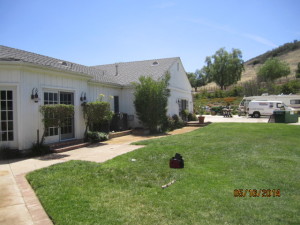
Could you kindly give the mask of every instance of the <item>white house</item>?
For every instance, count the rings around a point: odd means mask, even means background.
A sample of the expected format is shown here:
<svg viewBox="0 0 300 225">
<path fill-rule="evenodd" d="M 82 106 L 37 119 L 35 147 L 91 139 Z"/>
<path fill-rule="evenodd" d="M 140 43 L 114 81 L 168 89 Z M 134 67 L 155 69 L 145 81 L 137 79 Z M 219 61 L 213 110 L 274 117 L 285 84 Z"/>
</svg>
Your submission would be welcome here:
<svg viewBox="0 0 300 225">
<path fill-rule="evenodd" d="M 43 129 L 42 119 L 39 111 L 40 105 L 49 104 L 73 104 L 75 108 L 75 112 L 74 116 L 65 127 L 59 129 L 54 127 L 49 129 L 46 139 L 46 143 L 50 143 L 73 139 L 79 139 L 83 138 L 85 126 L 81 105 L 83 101 L 95 101 L 99 94 L 105 94 L 104 100 L 111 102 L 111 109 L 117 112 L 127 113 L 130 119 L 129 126 L 133 128 L 141 125 L 136 117 L 133 102 L 133 87 L 132 82 L 138 82 L 139 76 L 150 76 L 155 79 L 161 79 L 168 71 L 171 77 L 169 87 L 171 91 L 171 95 L 168 101 L 168 114 L 171 115 L 180 113 L 183 108 L 193 112 L 192 89 L 181 61 L 179 57 L 174 58 L 158 59 L 124 63 L 120 63 L 90 67 L 33 53 L 0 45 L 0 147 L 7 147 L 21 150 L 30 148 L 35 141 L 36 143 L 38 132 L 41 136 Z"/>
</svg>

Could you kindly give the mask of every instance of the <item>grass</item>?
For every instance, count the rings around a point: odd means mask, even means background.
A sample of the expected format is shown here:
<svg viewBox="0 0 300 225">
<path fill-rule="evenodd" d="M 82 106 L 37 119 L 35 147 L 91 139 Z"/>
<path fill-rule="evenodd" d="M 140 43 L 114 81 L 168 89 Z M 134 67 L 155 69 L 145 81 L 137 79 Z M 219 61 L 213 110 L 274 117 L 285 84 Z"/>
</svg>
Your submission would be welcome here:
<svg viewBox="0 0 300 225">
<path fill-rule="evenodd" d="M 55 224 L 152 224 L 256 224 L 300 224 L 300 199 L 299 195 L 300 185 L 299 181 L 300 173 L 300 151 L 299 147 L 300 126 L 294 126 L 282 124 L 230 124 L 214 124 L 186 134 L 139 142 L 146 147 L 115 158 L 102 164 L 82 161 L 71 161 L 46 168 L 28 174 L 27 178 L 35 190 L 42 204 Z M 280 189 L 282 197 L 234 197 L 234 189 Z M 185 160 L 185 169 L 172 169 L 168 167 L 169 160 L 176 152 L 181 153 Z M 175 179 L 177 181 L 165 190 L 160 187 Z"/>
</svg>

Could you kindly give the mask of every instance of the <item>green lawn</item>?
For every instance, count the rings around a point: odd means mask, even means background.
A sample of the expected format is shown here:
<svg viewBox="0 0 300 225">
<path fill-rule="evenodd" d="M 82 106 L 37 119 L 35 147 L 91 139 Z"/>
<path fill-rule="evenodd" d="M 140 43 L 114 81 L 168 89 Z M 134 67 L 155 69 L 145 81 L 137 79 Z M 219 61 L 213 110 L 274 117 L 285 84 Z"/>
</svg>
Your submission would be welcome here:
<svg viewBox="0 0 300 225">
<path fill-rule="evenodd" d="M 102 164 L 82 161 L 72 161 L 56 165 L 30 173 L 27 178 L 35 190 L 47 212 L 55 224 L 102 224 L 106 225 L 113 224 L 149 225 L 168 224 L 172 225 L 207 224 L 300 224 L 300 165 L 300 126 L 294 126 L 282 124 L 213 124 L 190 133 L 141 142 L 146 147 L 115 158 Z M 280 189 L 280 197 L 249 197 L 249 193 L 244 197 L 234 197 L 234 189 L 254 189 L 258 191 L 262 189 Z M 182 154 L 185 160 L 185 169 L 172 169 L 168 167 L 169 159 L 177 152 Z M 165 190 L 160 187 L 175 179 L 177 181 Z M 130 160 L 134 158 L 135 162 Z"/>
</svg>

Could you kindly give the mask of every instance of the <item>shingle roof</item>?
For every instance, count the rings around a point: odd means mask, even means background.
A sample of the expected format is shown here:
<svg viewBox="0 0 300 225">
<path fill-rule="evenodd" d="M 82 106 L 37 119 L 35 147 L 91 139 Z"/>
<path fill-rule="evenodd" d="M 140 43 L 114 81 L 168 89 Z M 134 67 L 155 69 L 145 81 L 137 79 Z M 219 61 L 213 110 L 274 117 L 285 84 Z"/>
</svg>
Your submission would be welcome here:
<svg viewBox="0 0 300 225">
<path fill-rule="evenodd" d="M 159 59 L 120 63 L 110 64 L 105 65 L 101 65 L 90 67 L 46 56 L 0 45 L 0 61 L 9 61 L 29 63 L 36 65 L 52 68 L 64 71 L 68 71 L 90 76 L 92 82 L 97 82 L 106 84 L 110 84 L 124 86 L 130 85 L 133 82 L 138 82 L 139 76 L 150 76 L 154 79 L 158 79 L 162 77 L 179 58 L 179 57 Z"/>
<path fill-rule="evenodd" d="M 13 61 L 18 62 L 16 61 L 22 62 L 29 63 L 46 67 L 57 69 L 64 71 L 68 71 L 90 76 L 94 79 L 96 76 L 98 80 L 103 83 L 113 84 L 117 84 L 116 80 L 112 77 L 110 77 L 105 74 L 101 70 L 86 66 L 50 57 L 17 49 L 4 46 L 0 45 L 0 61 Z"/>
<path fill-rule="evenodd" d="M 92 67 L 104 71 L 105 75 L 108 75 L 116 78 L 118 83 L 122 85 L 129 85 L 133 82 L 138 82 L 140 76 L 150 76 L 156 80 L 163 76 L 170 68 L 180 57 L 176 57 L 172 58 L 169 58 L 149 60 L 129 62 L 123 63 L 114 63 L 116 64 L 101 65 Z"/>
</svg>

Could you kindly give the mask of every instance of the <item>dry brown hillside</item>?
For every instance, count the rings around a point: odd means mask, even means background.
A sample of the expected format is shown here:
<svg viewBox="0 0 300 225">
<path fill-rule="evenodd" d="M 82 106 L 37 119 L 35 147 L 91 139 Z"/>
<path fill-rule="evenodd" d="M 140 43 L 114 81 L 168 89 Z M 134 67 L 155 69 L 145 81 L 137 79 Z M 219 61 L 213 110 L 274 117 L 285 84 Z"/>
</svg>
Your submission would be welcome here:
<svg viewBox="0 0 300 225">
<path fill-rule="evenodd" d="M 258 71 L 259 67 L 263 65 L 263 61 L 262 63 L 256 63 L 261 60 L 262 55 L 245 62 L 244 66 L 245 70 L 242 74 L 241 80 L 237 84 L 251 80 L 255 78 L 256 78 L 256 72 Z M 283 61 L 287 62 L 290 65 L 291 73 L 289 76 L 289 78 L 295 77 L 295 71 L 299 62 L 300 62 L 300 48 L 298 48 L 298 49 L 290 51 L 289 52 L 276 57 Z M 200 89 L 201 90 L 202 89 L 213 90 L 217 88 L 217 85 L 213 82 L 205 86 Z"/>
</svg>

